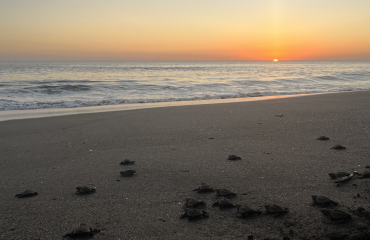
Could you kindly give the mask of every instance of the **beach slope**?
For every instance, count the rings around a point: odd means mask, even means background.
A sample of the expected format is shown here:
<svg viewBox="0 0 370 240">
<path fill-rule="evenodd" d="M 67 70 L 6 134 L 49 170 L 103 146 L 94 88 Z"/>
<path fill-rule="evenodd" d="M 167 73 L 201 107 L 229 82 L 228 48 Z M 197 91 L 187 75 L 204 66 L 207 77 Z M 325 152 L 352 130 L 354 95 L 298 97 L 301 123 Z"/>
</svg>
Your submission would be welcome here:
<svg viewBox="0 0 370 240">
<path fill-rule="evenodd" d="M 60 239 L 82 223 L 102 231 L 94 235 L 94 239 L 245 239 L 250 235 L 255 239 L 284 239 L 327 239 L 340 236 L 344 239 L 368 233 L 369 219 L 352 211 L 361 206 L 370 212 L 370 179 L 359 179 L 357 175 L 347 182 L 337 186 L 327 173 L 342 171 L 363 173 L 370 164 L 370 91 L 359 91 L 307 96 L 260 101 L 145 109 L 8 121 L 0 122 L 0 214 L 0 239 Z M 237 194 L 231 201 L 237 204 L 244 204 L 264 212 L 260 215 L 244 219 L 236 218 L 236 209 L 219 209 L 211 206 L 218 199 L 215 193 L 200 194 L 192 191 L 205 183 L 216 189 L 227 189 Z M 311 195 L 325 196 L 340 203 L 336 206 L 324 207 L 338 209 L 350 213 L 353 219 L 342 223 L 332 223 L 330 219 L 322 214 L 320 206 L 312 206 Z M 178 218 L 184 211 L 182 207 L 188 197 L 204 201 L 207 205 L 203 210 L 209 213 L 209 217 L 193 221 Z M 289 209 L 288 213 L 278 217 L 266 214 L 264 205 L 277 204 Z M 75 195 L 77 186 L 96 187 L 96 193 L 85 195 Z M 38 196 L 26 198 L 14 197 L 26 189 L 38 191 Z M 122 177 L 119 172 L 130 169 L 137 171 L 132 177 Z M 119 163 L 126 158 L 136 162 L 132 165 L 124 166 Z M 242 160 L 232 161 L 226 159 L 232 154 L 240 156 Z M 337 144 L 345 146 L 345 150 L 330 149 Z M 326 141 L 315 140 L 322 135 L 331 138 Z"/>
</svg>

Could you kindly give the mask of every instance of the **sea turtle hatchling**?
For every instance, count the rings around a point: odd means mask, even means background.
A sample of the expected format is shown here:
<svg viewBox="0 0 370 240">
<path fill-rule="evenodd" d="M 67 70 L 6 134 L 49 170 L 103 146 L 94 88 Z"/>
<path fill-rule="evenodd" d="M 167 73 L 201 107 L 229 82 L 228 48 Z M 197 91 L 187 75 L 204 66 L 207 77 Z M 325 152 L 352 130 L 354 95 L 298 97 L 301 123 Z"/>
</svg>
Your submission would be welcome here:
<svg viewBox="0 0 370 240">
<path fill-rule="evenodd" d="M 288 209 L 284 207 L 277 205 L 274 204 L 270 205 L 265 205 L 266 211 L 269 214 L 274 214 L 275 216 L 279 216 L 284 214 L 288 212 Z"/>
<path fill-rule="evenodd" d="M 342 221 L 347 220 L 351 218 L 351 215 L 343 211 L 335 209 L 334 210 L 330 210 L 322 209 L 321 211 L 325 216 L 329 216 L 332 221 Z"/>
<path fill-rule="evenodd" d="M 135 161 L 132 161 L 128 159 L 126 159 L 119 164 L 121 165 L 131 165 L 135 163 Z"/>
<path fill-rule="evenodd" d="M 329 149 L 342 150 L 346 149 L 347 148 L 341 145 L 336 145 L 331 148 Z"/>
<path fill-rule="evenodd" d="M 227 208 L 232 208 L 237 206 L 227 199 L 223 198 L 219 200 L 213 204 L 212 203 L 212 207 Z"/>
<path fill-rule="evenodd" d="M 228 159 L 226 160 L 241 160 L 242 158 L 238 156 L 234 155 L 229 155 Z"/>
<path fill-rule="evenodd" d="M 180 216 L 180 218 L 184 218 L 187 217 L 189 221 L 200 218 L 204 217 L 208 217 L 210 215 L 207 212 L 198 210 L 199 209 L 193 208 L 186 208 L 185 211 L 185 213 Z"/>
<path fill-rule="evenodd" d="M 217 196 L 220 197 L 232 197 L 236 196 L 236 194 L 226 189 L 216 189 Z"/>
<path fill-rule="evenodd" d="M 19 194 L 16 194 L 15 197 L 22 198 L 30 197 L 35 196 L 39 195 L 38 194 L 37 192 L 33 190 L 28 189 L 23 192 Z"/>
<path fill-rule="evenodd" d="M 336 173 L 331 173 L 327 174 L 333 179 L 336 179 L 348 176 L 350 175 L 350 173 L 344 172 L 338 172 Z"/>
<path fill-rule="evenodd" d="M 249 217 L 253 215 L 260 215 L 262 212 L 263 211 L 255 210 L 245 205 L 237 205 L 237 211 L 236 216 L 241 218 L 245 218 Z"/>
<path fill-rule="evenodd" d="M 325 206 L 332 204 L 336 205 L 339 203 L 337 202 L 336 202 L 324 196 L 320 196 L 312 195 L 313 203 L 312 205 L 316 205 Z"/>
<path fill-rule="evenodd" d="M 95 233 L 99 233 L 101 231 L 97 229 L 92 229 L 88 227 L 84 224 L 80 224 L 80 226 L 76 228 L 70 233 L 67 234 L 63 236 L 63 238 L 67 237 L 72 238 L 83 238 L 90 237 L 94 236 Z"/>
<path fill-rule="evenodd" d="M 214 192 L 215 190 L 208 185 L 204 183 L 201 183 L 201 186 L 198 188 L 193 190 L 193 191 L 197 191 L 199 193 L 205 193 Z"/>
<path fill-rule="evenodd" d="M 81 187 L 76 187 L 76 190 L 77 188 L 76 194 L 82 195 L 94 193 L 96 192 L 96 187 L 88 187 L 85 186 Z"/>
<path fill-rule="evenodd" d="M 320 137 L 315 140 L 329 140 L 329 138 L 325 136 L 320 136 Z"/>
<path fill-rule="evenodd" d="M 121 171 L 120 174 L 124 177 L 129 177 L 133 176 L 133 174 L 137 171 L 133 170 L 127 170 L 125 171 Z"/>
<path fill-rule="evenodd" d="M 355 172 L 347 176 L 346 176 L 336 179 L 335 183 L 342 183 L 347 181 L 351 179 L 356 174 L 358 174 L 356 171 Z"/>
<path fill-rule="evenodd" d="M 206 205 L 206 203 L 205 202 L 196 200 L 192 198 L 188 198 L 187 200 L 186 198 L 186 201 L 183 207 L 184 208 L 197 208 L 197 207 Z"/>
</svg>

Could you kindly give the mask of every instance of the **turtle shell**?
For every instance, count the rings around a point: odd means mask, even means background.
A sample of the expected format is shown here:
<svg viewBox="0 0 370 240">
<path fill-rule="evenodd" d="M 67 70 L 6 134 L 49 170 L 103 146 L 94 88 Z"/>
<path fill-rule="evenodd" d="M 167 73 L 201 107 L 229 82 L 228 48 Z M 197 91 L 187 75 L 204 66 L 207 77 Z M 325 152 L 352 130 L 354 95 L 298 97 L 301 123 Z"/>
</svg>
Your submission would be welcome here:
<svg viewBox="0 0 370 240">
<path fill-rule="evenodd" d="M 82 187 L 76 187 L 77 191 L 76 194 L 84 195 L 85 194 L 95 193 L 96 192 L 96 188 L 94 187 L 90 187 L 92 188 L 84 186 Z"/>
<path fill-rule="evenodd" d="M 125 171 L 121 171 L 120 174 L 124 177 L 129 177 L 133 176 L 133 174 L 137 171 L 133 170 L 127 170 Z"/>
<path fill-rule="evenodd" d="M 284 207 L 277 205 L 274 204 L 270 205 L 265 205 L 265 206 L 267 213 L 274 214 L 283 214 L 288 212 L 288 209 Z"/>
<path fill-rule="evenodd" d="M 335 209 L 333 210 L 326 210 L 324 209 L 320 211 L 325 215 L 330 217 L 332 221 L 333 220 L 343 220 L 350 219 L 351 217 L 351 215 L 343 211 Z"/>
<path fill-rule="evenodd" d="M 351 175 L 349 174 L 351 173 L 343 172 L 338 172 L 336 173 L 331 173 L 327 174 L 332 178 L 334 179 L 341 178 L 347 176 Z"/>
<path fill-rule="evenodd" d="M 121 165 L 131 165 L 135 163 L 135 161 L 131 161 L 128 159 L 126 159 L 119 164 Z"/>
<path fill-rule="evenodd" d="M 216 189 L 216 190 L 218 197 L 232 197 L 236 196 L 236 194 L 226 189 Z"/>
<path fill-rule="evenodd" d="M 370 178 L 370 171 L 366 170 L 361 174 L 360 178 Z"/>
<path fill-rule="evenodd" d="M 351 179 L 355 174 L 355 172 L 351 174 L 350 175 L 339 178 L 334 182 L 336 183 L 342 183 L 347 181 Z"/>
<path fill-rule="evenodd" d="M 35 196 L 36 196 L 39 194 L 33 190 L 28 189 L 23 192 L 19 194 L 16 194 L 15 197 L 22 198 L 30 197 Z"/>
<path fill-rule="evenodd" d="M 241 218 L 245 218 L 255 214 L 259 215 L 263 212 L 256 210 L 255 210 L 245 205 L 238 205 L 237 207 L 237 211 L 236 215 Z"/>
<path fill-rule="evenodd" d="M 100 230 L 96 229 L 94 229 L 94 230 L 88 227 L 84 224 L 81 224 L 79 227 L 75 228 L 72 232 L 67 234 L 63 236 L 63 238 L 66 237 L 76 238 L 87 237 L 91 237 L 96 233 L 100 232 Z"/>
<path fill-rule="evenodd" d="M 335 145 L 335 146 L 330 149 L 341 150 L 343 150 L 347 148 L 341 145 Z"/>
<path fill-rule="evenodd" d="M 320 136 L 320 137 L 315 140 L 329 140 L 329 138 L 325 136 Z"/>
<path fill-rule="evenodd" d="M 204 183 L 202 183 L 200 187 L 196 189 L 192 190 L 195 191 L 197 191 L 199 193 L 205 193 L 214 192 L 215 190 L 208 185 Z"/>
<path fill-rule="evenodd" d="M 185 208 L 185 213 L 180 216 L 180 218 L 182 218 L 187 217 L 189 221 L 195 219 L 203 217 L 207 217 L 209 216 L 207 212 L 198 210 L 199 209 L 191 208 L 187 208 L 186 210 Z"/>
<path fill-rule="evenodd" d="M 317 205 L 316 204 L 323 206 L 331 204 L 337 205 L 339 203 L 337 202 L 336 202 L 324 196 L 319 196 L 313 195 L 311 196 L 313 200 L 313 205 Z"/>
<path fill-rule="evenodd" d="M 221 199 L 216 202 L 211 206 L 213 207 L 217 207 L 217 206 L 221 208 L 231 208 L 236 207 L 236 205 L 232 203 L 232 202 L 227 199 L 223 198 L 224 199 Z"/>
<path fill-rule="evenodd" d="M 196 208 L 200 206 L 202 206 L 206 204 L 205 202 L 196 200 L 192 198 L 188 198 L 190 199 L 186 199 L 186 201 L 184 205 L 184 208 Z"/>
<path fill-rule="evenodd" d="M 235 155 L 229 155 L 228 159 L 226 160 L 241 160 L 242 158 Z"/>
</svg>

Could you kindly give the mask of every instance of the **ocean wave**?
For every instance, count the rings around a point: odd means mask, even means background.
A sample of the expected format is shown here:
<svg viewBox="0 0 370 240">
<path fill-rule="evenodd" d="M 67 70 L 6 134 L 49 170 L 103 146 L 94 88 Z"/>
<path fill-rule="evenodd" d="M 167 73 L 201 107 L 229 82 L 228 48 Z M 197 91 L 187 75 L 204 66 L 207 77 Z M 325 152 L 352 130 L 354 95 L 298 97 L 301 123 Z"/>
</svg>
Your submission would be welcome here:
<svg viewBox="0 0 370 240">
<path fill-rule="evenodd" d="M 69 84 L 65 85 L 57 85 L 59 86 L 51 85 L 43 85 L 35 87 L 29 87 L 23 88 L 29 90 L 36 92 L 40 92 L 48 94 L 53 94 L 60 93 L 66 91 L 79 92 L 83 91 L 87 91 L 91 90 L 92 87 L 87 85 L 72 85 Z"/>
<path fill-rule="evenodd" d="M 251 93 L 229 94 L 224 94 L 210 95 L 204 94 L 203 96 L 195 97 L 188 97 L 182 98 L 180 97 L 144 99 L 106 99 L 94 101 L 83 101 L 79 100 L 73 101 L 37 101 L 21 102 L 12 100 L 0 99 L 0 111 L 9 110 L 17 110 L 34 109 L 57 108 L 69 108 L 84 107 L 95 106 L 114 105 L 123 104 L 146 103 L 173 102 L 182 101 L 193 101 L 208 100 L 221 99 L 242 98 L 246 98 L 266 96 L 289 95 L 305 94 L 314 93 L 319 93 L 319 91 L 295 92 L 283 92 L 272 91 L 268 92 L 255 92 Z M 353 88 L 345 88 L 338 91 L 348 91 L 363 90 L 365 89 Z"/>
<path fill-rule="evenodd" d="M 8 63 L 0 62 L 0 110 L 52 108 L 67 108 L 138 103 L 187 101 L 238 98 L 245 98 L 259 96 L 267 96 L 365 90 L 370 89 L 370 62 L 281 62 L 277 64 L 266 62 L 177 62 L 147 63 L 133 62 L 129 63 L 117 62 L 38 62 Z"/>
</svg>

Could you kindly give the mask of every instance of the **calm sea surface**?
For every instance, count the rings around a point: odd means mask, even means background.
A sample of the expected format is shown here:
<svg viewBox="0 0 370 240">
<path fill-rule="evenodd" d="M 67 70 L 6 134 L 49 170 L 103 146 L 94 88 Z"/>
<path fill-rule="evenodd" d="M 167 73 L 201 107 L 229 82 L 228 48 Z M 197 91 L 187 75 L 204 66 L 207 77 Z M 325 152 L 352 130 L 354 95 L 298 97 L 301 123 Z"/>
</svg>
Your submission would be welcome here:
<svg viewBox="0 0 370 240">
<path fill-rule="evenodd" d="M 51 108 L 67 108 L 138 103 L 166 102 L 255 97 L 260 96 L 286 95 L 361 90 L 370 90 L 370 61 L 293 61 L 291 62 L 0 62 L 0 111 Z"/>
</svg>

